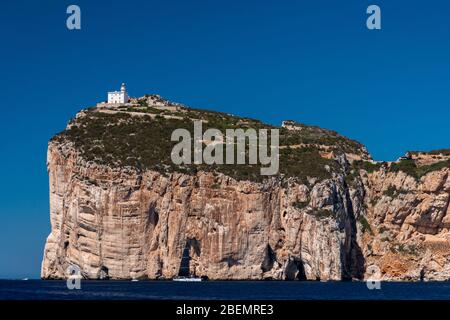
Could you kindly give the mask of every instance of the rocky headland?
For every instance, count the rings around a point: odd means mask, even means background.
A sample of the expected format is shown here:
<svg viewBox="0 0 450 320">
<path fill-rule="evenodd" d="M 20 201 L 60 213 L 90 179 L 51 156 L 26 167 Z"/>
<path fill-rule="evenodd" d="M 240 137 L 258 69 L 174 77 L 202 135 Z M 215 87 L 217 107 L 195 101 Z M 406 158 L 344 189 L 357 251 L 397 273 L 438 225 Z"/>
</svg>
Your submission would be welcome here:
<svg viewBox="0 0 450 320">
<path fill-rule="evenodd" d="M 170 156 L 172 147 L 171 134 L 176 127 L 192 130 L 192 120 L 203 120 L 205 128 L 278 128 L 254 120 L 217 112 L 194 109 L 167 101 L 156 95 L 146 95 L 123 106 L 100 105 L 80 111 L 64 130 L 49 141 L 47 158 L 50 186 L 50 216 L 52 229 L 45 246 L 41 275 L 45 279 L 65 278 L 68 265 L 78 265 L 85 279 L 171 279 L 179 274 L 183 251 L 188 248 L 190 274 L 211 279 L 341 280 L 369 278 L 369 266 L 377 266 L 382 280 L 450 280 L 450 177 L 450 149 L 427 152 L 410 152 L 396 162 L 378 162 L 373 160 L 363 145 L 329 130 L 288 121 L 280 128 L 280 172 L 274 176 L 260 176 L 258 165 L 173 165 Z"/>
</svg>

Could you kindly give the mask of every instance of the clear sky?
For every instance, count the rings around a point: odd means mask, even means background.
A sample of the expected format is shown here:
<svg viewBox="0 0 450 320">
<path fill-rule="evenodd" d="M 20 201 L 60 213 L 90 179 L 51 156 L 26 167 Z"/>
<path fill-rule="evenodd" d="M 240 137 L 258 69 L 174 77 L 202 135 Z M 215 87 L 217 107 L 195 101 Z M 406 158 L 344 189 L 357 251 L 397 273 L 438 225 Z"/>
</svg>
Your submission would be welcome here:
<svg viewBox="0 0 450 320">
<path fill-rule="evenodd" d="M 290 119 L 331 129 L 364 143 L 376 160 L 393 160 L 410 150 L 425 150 L 449 147 L 450 89 L 450 3 L 445 0 L 413 1 L 349 0 L 279 1 L 245 0 L 83 1 L 29 1 L 2 1 L 0 12 L 0 83 L 1 105 L 0 128 L 2 151 L 0 159 L 0 278 L 23 277 L 38 277 L 45 239 L 49 231 L 48 179 L 46 169 L 46 146 L 50 136 L 64 129 L 67 122 L 80 109 L 106 99 L 107 90 L 116 90 L 124 80 L 132 97 L 156 92 L 169 99 L 195 107 L 212 109 L 260 119 L 273 124 Z M 382 12 L 382 30 L 369 31 L 366 27 L 366 7 L 371 4 L 380 5 Z M 81 31 L 69 31 L 66 27 L 66 7 L 71 4 L 79 4 L 82 14 Z"/>
</svg>

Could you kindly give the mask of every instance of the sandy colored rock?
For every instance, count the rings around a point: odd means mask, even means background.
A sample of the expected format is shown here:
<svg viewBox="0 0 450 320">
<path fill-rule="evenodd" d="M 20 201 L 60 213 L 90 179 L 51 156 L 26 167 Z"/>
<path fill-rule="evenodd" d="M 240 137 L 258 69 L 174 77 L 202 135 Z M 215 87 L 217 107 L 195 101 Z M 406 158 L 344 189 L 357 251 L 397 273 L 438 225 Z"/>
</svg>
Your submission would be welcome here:
<svg viewBox="0 0 450 320">
<path fill-rule="evenodd" d="M 290 122 L 285 123 L 287 129 L 314 135 L 353 146 L 354 151 L 347 153 L 328 146 L 315 145 L 322 157 L 333 160 L 323 167 L 328 171 L 331 162 L 337 167 L 326 177 L 304 175 L 304 180 L 277 176 L 261 182 L 235 179 L 222 173 L 200 171 L 189 174 L 99 164 L 82 157 L 70 139 L 55 139 L 49 143 L 47 161 L 49 175 L 51 232 L 45 246 L 41 275 L 43 279 L 66 278 L 69 265 L 77 265 L 86 279 L 170 279 L 180 274 L 183 251 L 187 246 L 190 258 L 189 273 L 213 279 L 293 279 L 325 280 L 362 279 L 369 277 L 368 267 L 377 266 L 382 280 L 450 280 L 450 168 L 443 166 L 417 178 L 400 171 L 390 170 L 389 164 L 383 164 L 368 172 L 354 167 L 350 162 L 362 159 L 371 165 L 376 165 L 364 147 L 323 129 L 297 125 Z M 444 154 L 432 155 L 422 153 L 409 156 L 408 161 L 416 160 L 418 165 L 433 165 L 450 157 Z M 153 95 L 144 98 L 150 106 L 188 113 L 181 105 L 165 103 L 159 96 Z M 121 113 L 124 111 L 104 108 L 93 112 Z M 132 111 L 128 116 L 146 117 L 148 113 Z M 89 116 L 89 111 L 80 111 L 75 119 Z M 95 146 L 97 135 L 87 135 L 87 139 Z M 68 128 L 77 124 L 71 121 Z M 155 162 L 161 164 L 159 157 Z"/>
<path fill-rule="evenodd" d="M 361 278 L 363 273 L 363 264 L 355 236 L 356 224 L 342 176 L 309 186 L 292 183 L 282 186 L 280 179 L 274 178 L 265 183 L 239 182 L 221 174 L 200 172 L 192 176 L 176 173 L 165 176 L 153 171 L 138 172 L 107 167 L 84 162 L 72 147 L 51 142 L 48 151 L 48 168 L 50 180 L 50 211 L 52 230 L 47 240 L 41 274 L 43 278 L 64 278 L 69 264 L 79 265 L 85 278 L 96 279 L 107 276 L 113 279 L 148 278 L 153 279 L 175 277 L 179 272 L 182 252 L 187 242 L 191 247 L 191 273 L 213 279 L 308 279 L 339 280 L 343 278 Z M 318 218 L 315 212 L 320 209 L 329 212 L 331 216 Z M 294 203 L 308 201 L 304 208 L 297 208 Z"/>
</svg>

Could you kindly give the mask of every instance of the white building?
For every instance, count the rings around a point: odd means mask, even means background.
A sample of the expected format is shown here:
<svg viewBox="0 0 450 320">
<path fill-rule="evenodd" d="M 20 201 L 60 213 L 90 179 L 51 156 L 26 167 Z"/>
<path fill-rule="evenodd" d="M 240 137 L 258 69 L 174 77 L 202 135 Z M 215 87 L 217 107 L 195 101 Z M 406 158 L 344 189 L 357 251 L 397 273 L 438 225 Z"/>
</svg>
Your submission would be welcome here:
<svg viewBox="0 0 450 320">
<path fill-rule="evenodd" d="M 120 91 L 118 91 L 108 92 L 108 103 L 115 104 L 128 103 L 129 99 L 129 97 L 126 91 L 126 88 L 125 83 L 122 83 Z"/>
</svg>

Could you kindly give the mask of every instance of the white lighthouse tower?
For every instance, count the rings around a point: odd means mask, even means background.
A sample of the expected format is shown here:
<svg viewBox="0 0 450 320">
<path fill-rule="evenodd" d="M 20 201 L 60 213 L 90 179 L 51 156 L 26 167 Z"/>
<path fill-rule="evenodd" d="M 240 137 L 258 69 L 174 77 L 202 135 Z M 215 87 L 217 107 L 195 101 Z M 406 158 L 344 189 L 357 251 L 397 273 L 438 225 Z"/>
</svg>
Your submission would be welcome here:
<svg viewBox="0 0 450 320">
<path fill-rule="evenodd" d="M 118 91 L 108 92 L 108 104 L 119 104 L 128 103 L 129 99 L 129 97 L 126 91 L 126 88 L 125 83 L 122 83 L 120 90 L 121 91 Z"/>
</svg>

